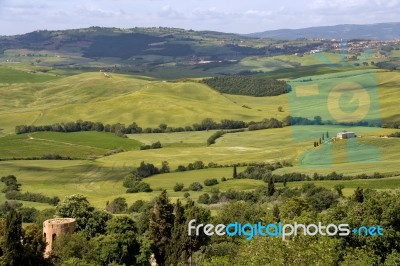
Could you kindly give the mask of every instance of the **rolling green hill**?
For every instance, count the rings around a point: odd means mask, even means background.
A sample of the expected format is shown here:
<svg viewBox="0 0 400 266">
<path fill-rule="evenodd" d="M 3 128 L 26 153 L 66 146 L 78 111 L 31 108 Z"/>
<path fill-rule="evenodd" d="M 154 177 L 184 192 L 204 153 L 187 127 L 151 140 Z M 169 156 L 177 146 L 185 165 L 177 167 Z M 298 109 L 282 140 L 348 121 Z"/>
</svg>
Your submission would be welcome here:
<svg viewBox="0 0 400 266">
<path fill-rule="evenodd" d="M 300 79 L 290 81 L 289 85 L 307 88 L 317 85 L 320 91 L 319 100 L 311 97 L 311 102 L 291 100 L 289 109 L 288 98 L 292 99 L 296 96 L 291 92 L 284 95 L 269 97 L 254 97 L 223 94 L 195 81 L 178 81 L 170 82 L 126 75 L 112 74 L 108 79 L 102 72 L 80 74 L 38 84 L 16 84 L 0 87 L 0 123 L 3 135 L 13 133 L 15 125 L 26 124 L 40 125 L 74 121 L 78 119 L 111 123 L 123 123 L 128 124 L 135 122 L 144 127 L 156 127 L 163 122 L 173 127 L 190 125 L 197 123 L 206 118 L 212 118 L 217 121 L 224 119 L 231 119 L 247 121 L 259 121 L 265 118 L 273 117 L 281 119 L 289 115 L 300 115 L 312 119 L 315 115 L 315 110 L 326 107 L 329 88 L 342 81 L 362 82 L 363 86 L 369 87 L 368 79 L 372 70 L 356 70 L 341 73 L 313 76 L 311 82 L 304 82 Z M 396 98 L 400 92 L 397 87 L 400 77 L 397 72 L 391 72 L 380 71 L 372 84 L 376 90 L 379 101 L 379 109 L 372 109 L 369 119 L 382 119 L 386 121 L 395 121 L 398 117 Z M 318 113 L 324 121 L 332 118 L 326 113 Z M 278 106 L 282 106 L 282 112 L 278 111 Z"/>
</svg>

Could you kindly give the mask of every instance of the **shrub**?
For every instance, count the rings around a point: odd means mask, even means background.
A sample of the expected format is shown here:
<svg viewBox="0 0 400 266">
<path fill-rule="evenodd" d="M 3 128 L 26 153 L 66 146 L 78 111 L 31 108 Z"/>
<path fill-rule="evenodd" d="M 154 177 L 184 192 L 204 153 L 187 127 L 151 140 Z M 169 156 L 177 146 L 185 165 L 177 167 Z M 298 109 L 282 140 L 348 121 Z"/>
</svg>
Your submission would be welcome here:
<svg viewBox="0 0 400 266">
<path fill-rule="evenodd" d="M 176 170 L 178 172 L 182 172 L 187 170 L 185 166 L 181 165 L 179 165 Z"/>
<path fill-rule="evenodd" d="M 218 203 L 220 199 L 218 194 L 217 193 L 213 193 L 211 196 L 210 201 L 209 199 L 209 204 L 214 204 Z"/>
<path fill-rule="evenodd" d="M 145 204 L 146 203 L 142 200 L 138 200 L 136 201 L 129 207 L 128 211 L 131 212 L 140 212 Z"/>
<path fill-rule="evenodd" d="M 190 183 L 189 190 L 194 191 L 201 191 L 203 187 L 199 182 L 193 182 L 191 185 Z"/>
<path fill-rule="evenodd" d="M 198 203 L 205 204 L 209 204 L 210 198 L 209 194 L 207 193 L 200 195 L 198 201 Z"/>
<path fill-rule="evenodd" d="M 135 181 L 131 187 L 127 189 L 126 193 L 130 193 L 147 192 L 152 192 L 152 188 L 151 190 L 150 185 L 144 182 L 138 181 Z"/>
<path fill-rule="evenodd" d="M 184 189 L 184 184 L 182 183 L 176 183 L 173 189 L 174 189 L 175 192 L 182 191 L 183 187 Z"/>
<path fill-rule="evenodd" d="M 126 199 L 122 197 L 117 197 L 119 198 L 115 198 L 111 203 L 107 203 L 106 208 L 106 210 L 114 214 L 115 213 L 122 213 L 126 212 L 127 206 Z"/>
<path fill-rule="evenodd" d="M 213 178 L 214 179 L 207 179 L 204 181 L 204 185 L 207 186 L 212 186 L 218 184 L 218 183 L 217 179 Z"/>
</svg>

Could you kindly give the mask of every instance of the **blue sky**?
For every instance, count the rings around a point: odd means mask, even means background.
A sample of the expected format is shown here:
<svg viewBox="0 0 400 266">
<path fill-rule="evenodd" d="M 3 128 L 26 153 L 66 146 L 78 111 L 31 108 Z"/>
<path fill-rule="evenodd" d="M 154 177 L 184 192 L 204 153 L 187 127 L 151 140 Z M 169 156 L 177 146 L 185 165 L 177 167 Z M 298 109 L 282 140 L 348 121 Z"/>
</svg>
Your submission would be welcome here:
<svg viewBox="0 0 400 266">
<path fill-rule="evenodd" d="M 66 1 L 54 0 L 0 0 L 0 35 L 7 35 L 24 33 L 40 29 L 54 30 L 97 26 L 129 28 L 134 27 L 164 26 L 198 30 L 212 30 L 239 33 L 246 33 L 285 28 L 299 28 L 315 26 L 343 24 L 365 24 L 383 22 L 397 22 L 400 11 L 400 0 L 282 0 L 278 1 L 262 0 L 167 0 L 148 0 L 144 1 L 132 0 L 70 0 Z"/>
</svg>

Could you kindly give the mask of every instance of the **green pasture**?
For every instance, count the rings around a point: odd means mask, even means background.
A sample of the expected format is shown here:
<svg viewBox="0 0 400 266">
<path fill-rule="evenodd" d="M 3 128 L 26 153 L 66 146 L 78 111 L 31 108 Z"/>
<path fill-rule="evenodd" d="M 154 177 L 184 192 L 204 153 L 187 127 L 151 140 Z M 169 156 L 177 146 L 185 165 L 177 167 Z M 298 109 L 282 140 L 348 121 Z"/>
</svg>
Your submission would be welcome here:
<svg viewBox="0 0 400 266">
<path fill-rule="evenodd" d="M 160 141 L 163 145 L 167 144 L 167 145 L 171 146 L 171 144 L 179 145 L 188 144 L 199 144 L 206 145 L 208 139 L 213 133 L 218 130 L 210 130 L 208 131 L 194 131 L 184 132 L 162 133 L 153 133 L 131 134 L 127 134 L 128 138 L 133 139 L 145 144 L 151 144 L 155 142 Z"/>
<path fill-rule="evenodd" d="M 97 132 L 76 132 L 70 133 L 48 132 L 38 132 L 34 133 L 8 136 L 0 138 L 0 159 L 40 157 L 46 154 L 54 153 L 66 157 L 86 159 L 90 156 L 102 156 L 112 150 L 120 148 L 124 150 L 129 150 L 138 149 L 140 143 L 134 140 L 118 137 L 111 133 Z"/>
<path fill-rule="evenodd" d="M 0 66 L 0 86 L 2 86 L 15 83 L 40 83 L 50 81 L 56 79 L 55 75 L 39 73 L 33 73 L 31 70 L 30 72 L 26 71 L 19 70 L 9 67 Z"/>
</svg>

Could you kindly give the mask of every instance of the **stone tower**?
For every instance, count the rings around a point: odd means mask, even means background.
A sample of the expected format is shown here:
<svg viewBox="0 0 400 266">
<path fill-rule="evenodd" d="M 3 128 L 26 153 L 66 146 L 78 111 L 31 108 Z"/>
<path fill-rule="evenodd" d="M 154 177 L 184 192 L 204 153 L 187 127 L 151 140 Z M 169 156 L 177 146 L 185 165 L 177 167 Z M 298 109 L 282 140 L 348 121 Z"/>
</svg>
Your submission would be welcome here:
<svg viewBox="0 0 400 266">
<path fill-rule="evenodd" d="M 43 222 L 43 235 L 46 240 L 47 245 L 46 247 L 45 254 L 46 258 L 50 253 L 52 249 L 52 243 L 55 238 L 61 235 L 70 234 L 74 232 L 76 227 L 76 220 L 73 218 L 53 218 L 55 219 L 50 219 Z"/>
</svg>

